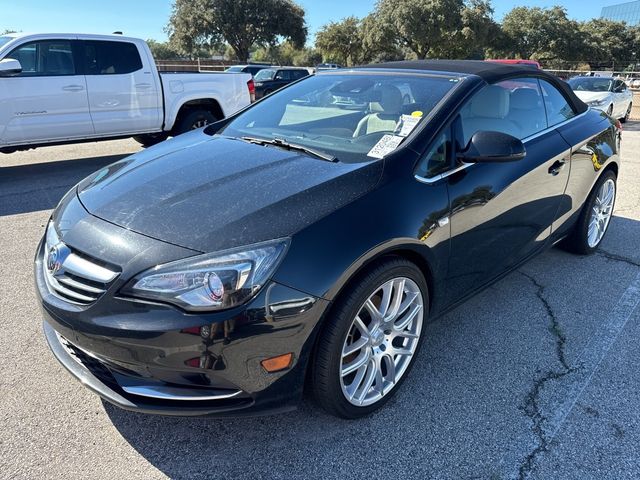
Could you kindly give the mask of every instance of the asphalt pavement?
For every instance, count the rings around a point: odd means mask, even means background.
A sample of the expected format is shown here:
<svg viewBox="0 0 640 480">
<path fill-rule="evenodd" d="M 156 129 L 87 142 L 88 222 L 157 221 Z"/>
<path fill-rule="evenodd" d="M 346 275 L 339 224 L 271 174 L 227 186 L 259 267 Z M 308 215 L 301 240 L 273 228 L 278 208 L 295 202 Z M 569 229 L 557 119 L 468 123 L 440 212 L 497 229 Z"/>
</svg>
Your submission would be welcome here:
<svg viewBox="0 0 640 480">
<path fill-rule="evenodd" d="M 112 479 L 199 478 L 301 478 L 594 479 L 640 479 L 640 221 L 640 122 L 625 126 L 622 167 L 615 216 L 599 253 L 585 258 L 551 249 L 426 328 L 425 342 L 416 364 L 401 391 L 383 410 L 364 420 L 348 421 L 331 418 L 307 400 L 297 412 L 278 416 L 230 420 L 155 417 L 127 412 L 105 403 L 78 383 L 54 360 L 45 343 L 33 286 L 32 265 L 34 251 L 51 211 L 65 191 L 89 173 L 139 149 L 132 140 L 47 148 L 0 156 L 0 448 L 0 478 L 103 478 Z"/>
</svg>

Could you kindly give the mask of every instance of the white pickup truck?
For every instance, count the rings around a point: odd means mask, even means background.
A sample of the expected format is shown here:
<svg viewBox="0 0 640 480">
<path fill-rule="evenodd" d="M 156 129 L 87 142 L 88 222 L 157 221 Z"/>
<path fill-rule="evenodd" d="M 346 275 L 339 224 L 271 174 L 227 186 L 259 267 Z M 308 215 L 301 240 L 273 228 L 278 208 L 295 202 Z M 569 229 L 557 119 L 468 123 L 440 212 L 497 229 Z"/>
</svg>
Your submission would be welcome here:
<svg viewBox="0 0 640 480">
<path fill-rule="evenodd" d="M 250 104 L 254 90 L 252 75 L 239 73 L 159 73 L 147 44 L 143 40 L 116 35 L 42 34 L 31 35 L 12 34 L 0 36 L 0 152 L 5 153 L 47 145 L 132 137 L 147 147 L 171 135 L 176 135 L 223 118 Z"/>
</svg>

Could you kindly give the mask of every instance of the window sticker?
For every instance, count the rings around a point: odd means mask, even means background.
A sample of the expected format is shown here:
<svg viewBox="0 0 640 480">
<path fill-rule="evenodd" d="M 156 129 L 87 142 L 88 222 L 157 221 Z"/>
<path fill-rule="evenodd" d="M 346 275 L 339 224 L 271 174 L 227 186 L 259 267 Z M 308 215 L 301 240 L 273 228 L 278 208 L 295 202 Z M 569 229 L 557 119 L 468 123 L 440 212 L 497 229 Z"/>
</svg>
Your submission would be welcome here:
<svg viewBox="0 0 640 480">
<path fill-rule="evenodd" d="M 400 125 L 400 131 L 396 134 L 402 137 L 406 137 L 413 131 L 420 121 L 421 117 L 410 115 L 402 115 Z"/>
<path fill-rule="evenodd" d="M 404 139 L 405 137 L 394 135 L 387 134 L 383 136 L 377 144 L 371 149 L 367 155 L 370 157 L 381 159 L 396 149 Z"/>
</svg>

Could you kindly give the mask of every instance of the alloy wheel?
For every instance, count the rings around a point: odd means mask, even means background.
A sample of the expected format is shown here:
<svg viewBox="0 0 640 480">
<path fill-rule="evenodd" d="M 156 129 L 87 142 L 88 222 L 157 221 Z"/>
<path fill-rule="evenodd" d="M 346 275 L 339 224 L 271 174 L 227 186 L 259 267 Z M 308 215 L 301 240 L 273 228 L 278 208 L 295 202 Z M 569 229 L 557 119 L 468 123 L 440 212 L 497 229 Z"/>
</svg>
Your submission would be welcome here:
<svg viewBox="0 0 640 480">
<path fill-rule="evenodd" d="M 589 247 L 594 248 L 600 243 L 608 227 L 612 214 L 615 200 L 616 186 L 614 180 L 609 178 L 600 187 L 593 206 L 588 228 L 587 239 Z"/>
<path fill-rule="evenodd" d="M 424 318 L 424 303 L 423 296 L 417 284 L 411 278 L 399 277 L 389 280 L 380 286 L 368 297 L 354 318 L 345 338 L 342 349 L 339 374 L 342 391 L 347 401 L 356 406 L 367 406 L 375 403 L 391 392 L 411 363 L 418 346 Z"/>
</svg>

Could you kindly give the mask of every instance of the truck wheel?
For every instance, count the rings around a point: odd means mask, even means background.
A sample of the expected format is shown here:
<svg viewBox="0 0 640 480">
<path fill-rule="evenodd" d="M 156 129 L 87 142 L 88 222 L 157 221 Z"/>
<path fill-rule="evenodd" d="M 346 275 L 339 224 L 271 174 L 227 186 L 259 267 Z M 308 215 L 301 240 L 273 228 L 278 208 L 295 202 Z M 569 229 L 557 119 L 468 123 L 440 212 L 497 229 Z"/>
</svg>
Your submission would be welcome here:
<svg viewBox="0 0 640 480">
<path fill-rule="evenodd" d="M 132 137 L 134 140 L 139 143 L 146 148 L 154 145 L 163 141 L 167 138 L 167 133 L 156 133 L 154 134 L 146 134 Z"/>
<path fill-rule="evenodd" d="M 179 135 L 183 133 L 201 128 L 218 120 L 212 113 L 206 110 L 194 110 L 185 115 L 174 130 L 174 135 Z"/>
</svg>

